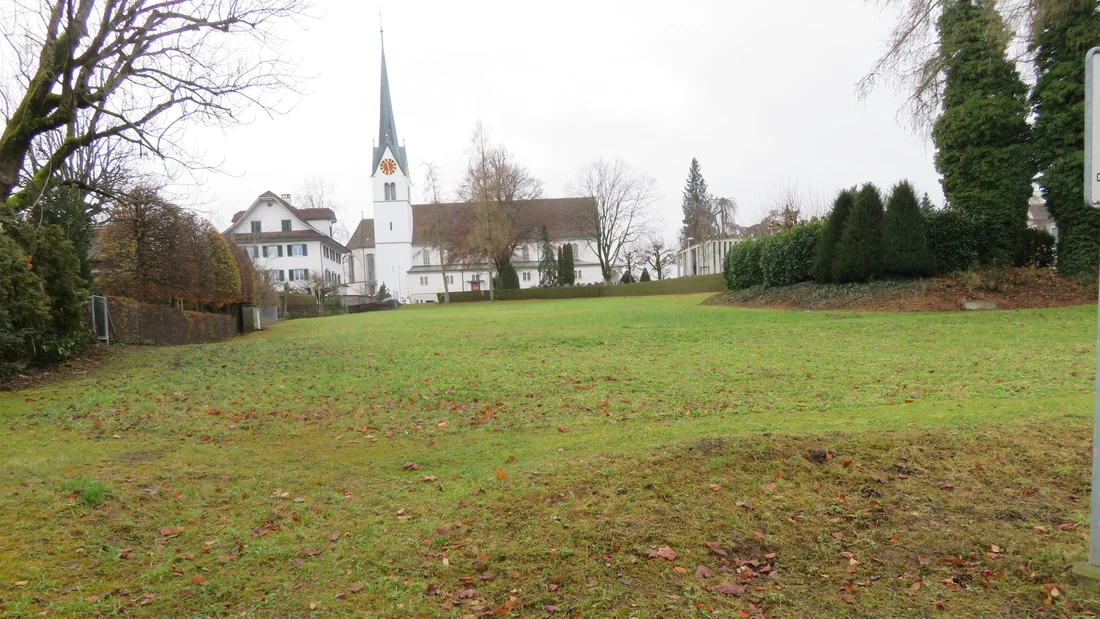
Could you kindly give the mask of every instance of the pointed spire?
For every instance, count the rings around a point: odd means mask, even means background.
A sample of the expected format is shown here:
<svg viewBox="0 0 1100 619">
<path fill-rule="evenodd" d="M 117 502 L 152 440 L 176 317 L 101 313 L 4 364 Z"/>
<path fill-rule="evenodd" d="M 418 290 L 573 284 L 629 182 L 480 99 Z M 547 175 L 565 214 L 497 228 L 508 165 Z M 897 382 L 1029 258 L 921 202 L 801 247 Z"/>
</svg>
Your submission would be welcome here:
<svg viewBox="0 0 1100 619">
<path fill-rule="evenodd" d="M 380 27 L 380 38 L 382 40 L 380 101 L 380 117 L 378 143 L 374 150 L 374 157 L 373 170 L 377 170 L 382 157 L 387 147 L 392 152 L 403 172 L 407 174 L 407 167 L 404 147 L 399 145 L 390 92 L 384 48 L 383 32 Z"/>
</svg>

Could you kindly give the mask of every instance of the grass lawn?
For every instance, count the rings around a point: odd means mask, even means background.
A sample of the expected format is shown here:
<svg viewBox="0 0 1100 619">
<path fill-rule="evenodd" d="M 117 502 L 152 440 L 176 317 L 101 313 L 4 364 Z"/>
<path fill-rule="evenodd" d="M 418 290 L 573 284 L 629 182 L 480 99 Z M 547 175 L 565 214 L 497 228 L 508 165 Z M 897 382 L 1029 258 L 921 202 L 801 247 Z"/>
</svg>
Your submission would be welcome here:
<svg viewBox="0 0 1100 619">
<path fill-rule="evenodd" d="M 975 617 L 1086 616 L 1100 611 L 1100 599 L 1071 585 L 1067 568 L 1086 556 L 1096 331 L 1096 306 L 1005 312 L 884 314 L 782 312 L 699 305 L 705 295 L 432 306 L 277 324 L 265 332 L 213 345 L 125 349 L 92 374 L 30 390 L 0 394 L 0 614 L 172 616 L 567 617 Z"/>
</svg>

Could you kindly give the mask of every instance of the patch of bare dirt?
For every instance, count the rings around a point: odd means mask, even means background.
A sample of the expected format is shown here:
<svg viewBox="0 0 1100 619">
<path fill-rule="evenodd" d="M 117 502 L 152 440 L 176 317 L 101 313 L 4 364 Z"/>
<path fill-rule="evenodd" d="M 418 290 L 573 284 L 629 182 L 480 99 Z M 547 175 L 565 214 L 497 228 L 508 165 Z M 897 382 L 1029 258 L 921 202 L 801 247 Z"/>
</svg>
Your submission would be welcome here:
<svg viewBox="0 0 1100 619">
<path fill-rule="evenodd" d="M 15 391 L 40 387 L 71 378 L 78 378 L 97 370 L 113 356 L 115 350 L 104 346 L 95 345 L 91 347 L 86 354 L 62 363 L 42 366 L 33 366 L 28 368 L 22 373 L 10 376 L 0 377 L 0 391 Z"/>
<path fill-rule="evenodd" d="M 1097 304 L 1097 285 L 1083 285 L 1073 278 L 1060 277 L 1050 269 L 1014 269 L 1005 271 L 980 271 L 920 280 L 871 282 L 867 284 L 823 285 L 809 282 L 783 287 L 763 289 L 759 288 L 721 293 L 706 300 L 704 304 L 796 310 L 845 310 L 902 312 L 917 311 L 947 311 L 962 310 L 966 301 L 993 301 L 1001 310 L 1058 307 Z"/>
</svg>

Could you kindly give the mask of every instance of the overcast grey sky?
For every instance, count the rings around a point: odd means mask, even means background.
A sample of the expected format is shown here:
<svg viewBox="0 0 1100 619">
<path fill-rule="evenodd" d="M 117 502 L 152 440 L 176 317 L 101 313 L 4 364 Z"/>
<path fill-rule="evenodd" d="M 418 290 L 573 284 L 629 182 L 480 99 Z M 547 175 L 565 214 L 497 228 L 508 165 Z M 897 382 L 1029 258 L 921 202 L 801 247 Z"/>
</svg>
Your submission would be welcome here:
<svg viewBox="0 0 1100 619">
<path fill-rule="evenodd" d="M 422 162 L 436 162 L 448 190 L 459 181 L 465 164 L 468 138 L 476 122 L 482 119 L 494 141 L 506 145 L 544 184 L 547 197 L 561 196 L 581 165 L 599 156 L 620 157 L 656 178 L 661 191 L 660 214 L 671 237 L 679 222 L 680 194 L 691 158 L 697 156 L 712 193 L 739 201 L 738 224 L 756 223 L 779 187 L 795 183 L 805 192 L 829 198 L 841 187 L 871 181 L 885 187 L 905 177 L 942 204 L 931 145 L 898 122 L 899 96 L 885 88 L 864 102 L 855 98 L 854 84 L 881 53 L 893 18 L 861 0 L 623 2 L 559 0 L 552 2 L 403 0 L 399 2 L 319 0 L 305 31 L 290 30 L 288 50 L 314 78 L 305 86 L 309 92 L 290 113 L 226 131 L 197 131 L 208 162 L 221 162 L 226 174 L 207 175 L 204 196 L 220 225 L 265 190 L 292 194 L 307 177 L 321 176 L 336 183 L 341 221 L 353 230 L 361 214 L 372 216 L 369 189 L 370 148 L 377 135 L 380 59 L 378 12 L 383 11 L 388 68 L 399 137 L 406 142 L 414 184 L 422 175 Z"/>
</svg>

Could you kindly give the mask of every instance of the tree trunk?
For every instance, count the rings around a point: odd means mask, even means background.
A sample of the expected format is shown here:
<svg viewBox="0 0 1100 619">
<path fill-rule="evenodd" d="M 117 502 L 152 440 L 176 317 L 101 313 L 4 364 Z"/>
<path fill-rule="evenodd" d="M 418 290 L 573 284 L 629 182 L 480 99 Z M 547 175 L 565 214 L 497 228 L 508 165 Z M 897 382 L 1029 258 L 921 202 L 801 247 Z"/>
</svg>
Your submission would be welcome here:
<svg viewBox="0 0 1100 619">
<path fill-rule="evenodd" d="M 445 250 L 440 246 L 439 251 L 441 266 L 441 271 L 443 279 L 444 293 L 444 303 L 450 304 L 450 299 L 449 288 L 447 279 Z"/>
</svg>

